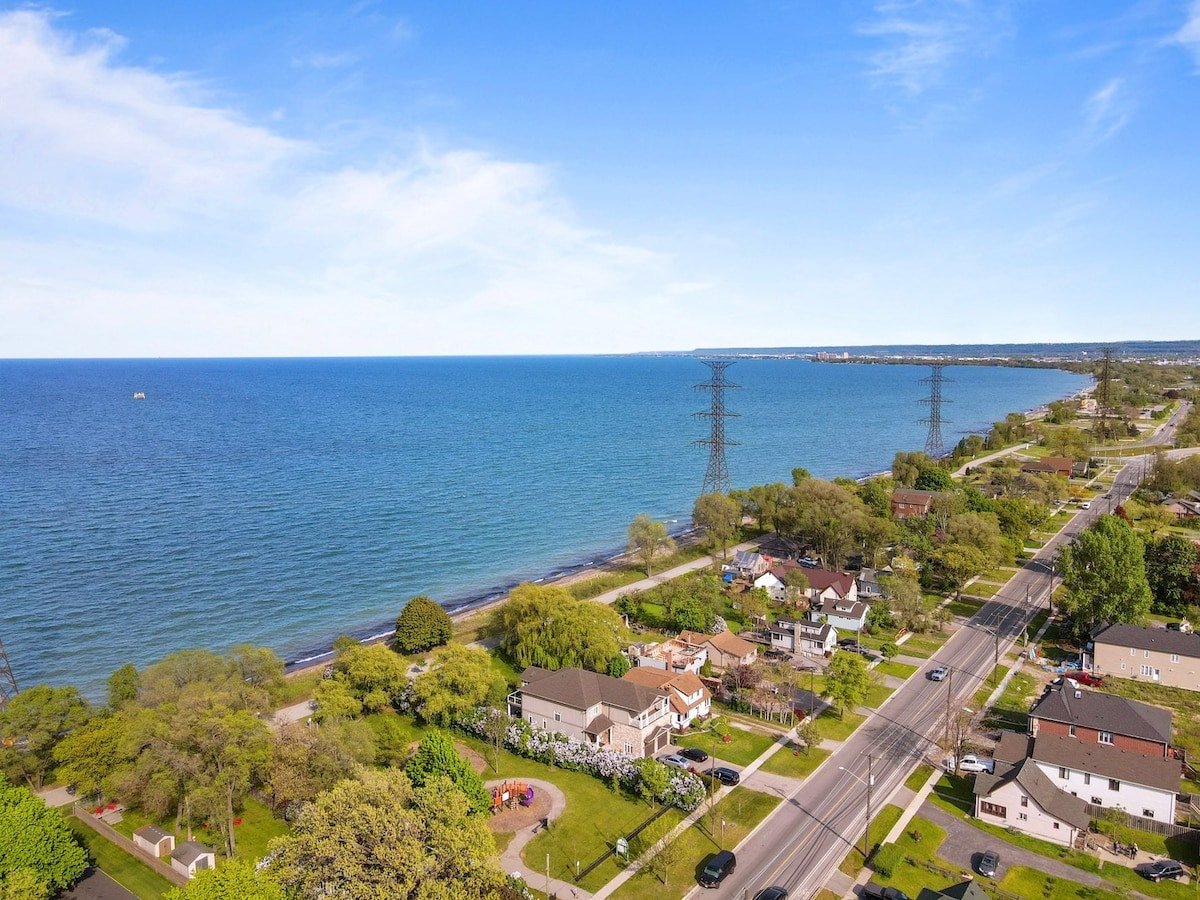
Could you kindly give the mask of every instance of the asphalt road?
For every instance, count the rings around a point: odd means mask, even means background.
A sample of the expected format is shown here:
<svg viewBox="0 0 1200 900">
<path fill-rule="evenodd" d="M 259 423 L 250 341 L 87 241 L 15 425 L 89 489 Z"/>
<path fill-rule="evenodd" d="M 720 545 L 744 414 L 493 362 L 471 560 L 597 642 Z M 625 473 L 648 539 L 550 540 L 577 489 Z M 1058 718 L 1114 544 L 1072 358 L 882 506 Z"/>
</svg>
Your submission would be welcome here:
<svg viewBox="0 0 1200 900">
<path fill-rule="evenodd" d="M 1052 565 L 1059 547 L 1106 510 L 1098 503 L 1089 510 L 1080 512 L 950 639 L 920 673 L 907 681 L 829 760 L 786 799 L 752 838 L 737 848 L 738 868 L 718 890 L 694 890 L 688 897 L 740 900 L 773 883 L 786 887 L 794 898 L 810 898 L 824 885 L 851 847 L 861 847 L 868 803 L 868 767 L 871 774 L 870 800 L 873 814 L 884 806 L 916 765 L 927 756 L 936 763 L 944 755 L 936 742 L 945 730 L 947 711 L 956 716 L 989 676 L 997 654 L 1003 655 L 1039 609 L 1045 606 L 1055 582 Z M 1132 493 L 1144 468 L 1141 457 L 1130 460 L 1117 476 L 1111 492 L 1114 505 Z M 948 665 L 952 675 L 944 682 L 933 682 L 922 676 L 938 665 Z"/>
</svg>

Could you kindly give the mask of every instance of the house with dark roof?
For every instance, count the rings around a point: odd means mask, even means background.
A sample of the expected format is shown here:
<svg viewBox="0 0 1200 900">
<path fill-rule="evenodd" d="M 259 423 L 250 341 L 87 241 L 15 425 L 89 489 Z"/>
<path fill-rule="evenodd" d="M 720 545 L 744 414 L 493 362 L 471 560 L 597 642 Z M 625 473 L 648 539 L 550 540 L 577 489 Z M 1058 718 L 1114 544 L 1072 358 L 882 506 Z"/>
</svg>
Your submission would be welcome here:
<svg viewBox="0 0 1200 900">
<path fill-rule="evenodd" d="M 732 574 L 737 578 L 754 579 L 767 571 L 771 564 L 768 558 L 756 552 L 743 550 L 735 553 L 732 560 L 722 566 L 722 570 Z"/>
<path fill-rule="evenodd" d="M 1093 807 L 1120 809 L 1133 815 L 1168 823 L 1174 823 L 1176 797 L 1181 778 L 1181 765 L 1177 760 L 1080 740 L 1069 736 L 1045 734 L 1035 738 L 1006 731 L 993 753 L 998 764 L 1016 765 L 1026 759 L 1032 760 L 1059 790 L 1080 798 Z"/>
<path fill-rule="evenodd" d="M 1085 653 L 1084 665 L 1091 668 L 1094 673 L 1146 681 L 1200 692 L 1200 634 L 1168 630 L 1164 628 L 1115 624 L 1101 626 L 1094 632 Z"/>
<path fill-rule="evenodd" d="M 1022 473 L 1061 475 L 1068 478 L 1072 475 L 1076 465 L 1075 460 L 1071 458 L 1050 457 L 1049 456 L 1038 459 L 1029 460 L 1022 463 L 1021 468 Z"/>
<path fill-rule="evenodd" d="M 890 500 L 890 507 L 893 518 L 901 519 L 913 516 L 924 516 L 929 514 L 932 510 L 935 500 L 946 495 L 942 492 L 903 488 L 898 488 L 893 491 Z"/>
<path fill-rule="evenodd" d="M 703 648 L 707 653 L 707 658 L 713 669 L 720 671 L 740 665 L 750 665 L 757 659 L 758 649 L 756 645 L 738 636 L 730 631 L 724 631 L 717 634 L 709 634 L 690 631 L 682 631 L 677 638 L 691 645 Z"/>
<path fill-rule="evenodd" d="M 994 774 L 980 773 L 974 778 L 975 816 L 983 821 L 1009 828 L 1065 846 L 1072 846 L 1078 833 L 1087 831 L 1091 819 L 1083 800 L 1059 790 L 1032 759 L 1027 758 L 1014 765 L 1006 765 L 997 761 Z"/>
<path fill-rule="evenodd" d="M 654 756 L 668 746 L 671 719 L 670 692 L 574 667 L 552 671 L 530 666 L 522 673 L 520 689 L 511 693 L 508 698 L 509 713 L 543 730 L 564 735 L 577 741 L 612 748 L 637 757 Z"/>
<path fill-rule="evenodd" d="M 844 632 L 859 632 L 865 624 L 869 606 L 865 603 L 851 599 L 836 599 L 826 598 L 818 604 L 814 603 L 809 614 L 811 618 L 825 622 Z"/>
<path fill-rule="evenodd" d="M 194 878 L 199 871 L 215 868 L 215 854 L 213 850 L 202 844 L 192 841 L 186 841 L 179 844 L 170 854 L 170 865 L 177 871 L 189 878 Z"/>
<path fill-rule="evenodd" d="M 976 881 L 962 881 L 952 886 L 939 890 L 923 887 L 915 900 L 991 900 L 990 896 Z"/>
<path fill-rule="evenodd" d="M 800 652 L 807 656 L 827 656 L 837 651 L 838 632 L 836 628 L 828 623 L 814 620 L 809 618 L 797 619 L 789 617 L 779 617 L 769 627 L 772 647 L 791 653 Z"/>
<path fill-rule="evenodd" d="M 640 667 L 631 669 L 623 676 L 623 680 L 668 692 L 671 711 L 671 727 L 676 730 L 685 729 L 698 719 L 706 718 L 710 711 L 712 695 L 695 673 L 689 671 L 681 672 L 670 672 L 649 668 Z"/>
<path fill-rule="evenodd" d="M 891 568 L 879 569 L 864 567 L 859 573 L 856 579 L 859 599 L 869 602 L 888 598 L 887 592 L 879 581 L 879 575 L 891 575 Z"/>
<path fill-rule="evenodd" d="M 1110 694 L 1087 690 L 1065 683 L 1060 686 L 1049 686 L 1029 712 L 1029 735 L 1036 738 L 1046 734 L 1073 737 L 1083 743 L 1104 745 L 1160 757 L 1168 757 L 1172 731 L 1172 713 L 1151 705 Z"/>
<path fill-rule="evenodd" d="M 1172 498 L 1163 501 L 1161 505 L 1175 516 L 1178 520 L 1193 519 L 1200 515 L 1200 502 L 1189 500 Z"/>
</svg>

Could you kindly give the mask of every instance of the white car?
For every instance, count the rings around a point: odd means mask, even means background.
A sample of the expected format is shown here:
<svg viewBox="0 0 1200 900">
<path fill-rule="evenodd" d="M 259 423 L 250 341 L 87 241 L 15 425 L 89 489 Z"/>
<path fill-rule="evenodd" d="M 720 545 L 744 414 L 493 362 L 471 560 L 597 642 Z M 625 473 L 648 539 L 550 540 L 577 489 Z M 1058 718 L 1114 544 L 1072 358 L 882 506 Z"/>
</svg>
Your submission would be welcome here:
<svg viewBox="0 0 1200 900">
<path fill-rule="evenodd" d="M 660 758 L 660 762 L 668 766 L 677 768 L 687 771 L 692 765 L 688 760 L 682 756 L 677 754 L 670 754 Z"/>
<path fill-rule="evenodd" d="M 1082 510 L 1089 510 L 1091 505 L 1089 501 L 1081 503 L 1079 508 Z"/>
<path fill-rule="evenodd" d="M 971 774 L 986 773 L 990 774 L 994 772 L 995 760 L 970 754 L 964 756 L 959 762 L 957 768 L 959 772 Z M 944 762 L 946 771 L 955 772 L 954 757 L 948 757 Z"/>
</svg>

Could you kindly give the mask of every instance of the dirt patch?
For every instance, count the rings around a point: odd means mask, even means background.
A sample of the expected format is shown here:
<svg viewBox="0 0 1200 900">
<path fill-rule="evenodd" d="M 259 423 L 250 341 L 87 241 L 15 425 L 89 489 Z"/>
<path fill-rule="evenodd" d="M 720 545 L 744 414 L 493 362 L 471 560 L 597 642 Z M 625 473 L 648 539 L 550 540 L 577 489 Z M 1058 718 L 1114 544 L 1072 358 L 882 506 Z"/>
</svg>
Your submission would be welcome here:
<svg viewBox="0 0 1200 900">
<path fill-rule="evenodd" d="M 472 767 L 476 772 L 483 773 L 489 765 L 484 756 L 479 752 L 463 744 L 455 742 L 454 747 L 458 752 Z"/>
<path fill-rule="evenodd" d="M 533 803 L 528 808 L 515 804 L 510 808 L 505 808 L 489 817 L 488 826 L 493 832 L 504 833 L 515 832 L 534 825 L 550 814 L 552 801 L 547 793 L 535 787 Z"/>
</svg>

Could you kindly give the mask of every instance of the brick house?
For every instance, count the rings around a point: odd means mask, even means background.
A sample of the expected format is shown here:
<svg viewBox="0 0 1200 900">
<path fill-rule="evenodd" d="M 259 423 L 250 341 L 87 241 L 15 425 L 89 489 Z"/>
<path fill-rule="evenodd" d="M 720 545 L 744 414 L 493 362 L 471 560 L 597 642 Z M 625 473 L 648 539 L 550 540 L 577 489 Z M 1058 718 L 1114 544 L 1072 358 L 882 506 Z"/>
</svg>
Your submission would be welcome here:
<svg viewBox="0 0 1200 900">
<path fill-rule="evenodd" d="M 1109 694 L 1096 692 L 1065 684 L 1048 688 L 1029 713 L 1029 736 L 1036 738 L 1043 735 L 1057 735 L 1075 738 L 1084 743 L 1099 744 L 1162 758 L 1168 756 L 1172 730 L 1172 714 L 1167 710 Z"/>
<path fill-rule="evenodd" d="M 1044 457 L 1040 459 L 1030 460 L 1022 463 L 1021 468 L 1022 473 L 1061 475 L 1068 478 L 1073 474 L 1076 464 L 1072 458 Z"/>
<path fill-rule="evenodd" d="M 560 733 L 578 741 L 616 749 L 637 757 L 654 756 L 668 746 L 671 717 L 670 695 L 668 691 L 573 667 L 552 671 L 530 666 L 521 674 L 521 688 L 508 696 L 509 714 L 546 731 Z"/>
<path fill-rule="evenodd" d="M 1100 626 L 1093 634 L 1091 642 L 1085 651 L 1085 664 L 1098 674 L 1141 680 L 1194 691 L 1200 691 L 1200 634 L 1120 624 Z"/>
<path fill-rule="evenodd" d="M 938 497 L 944 496 L 943 492 L 901 488 L 893 490 L 890 501 L 890 507 L 893 518 L 901 519 L 913 516 L 925 516 L 931 512 L 935 501 Z"/>
</svg>

